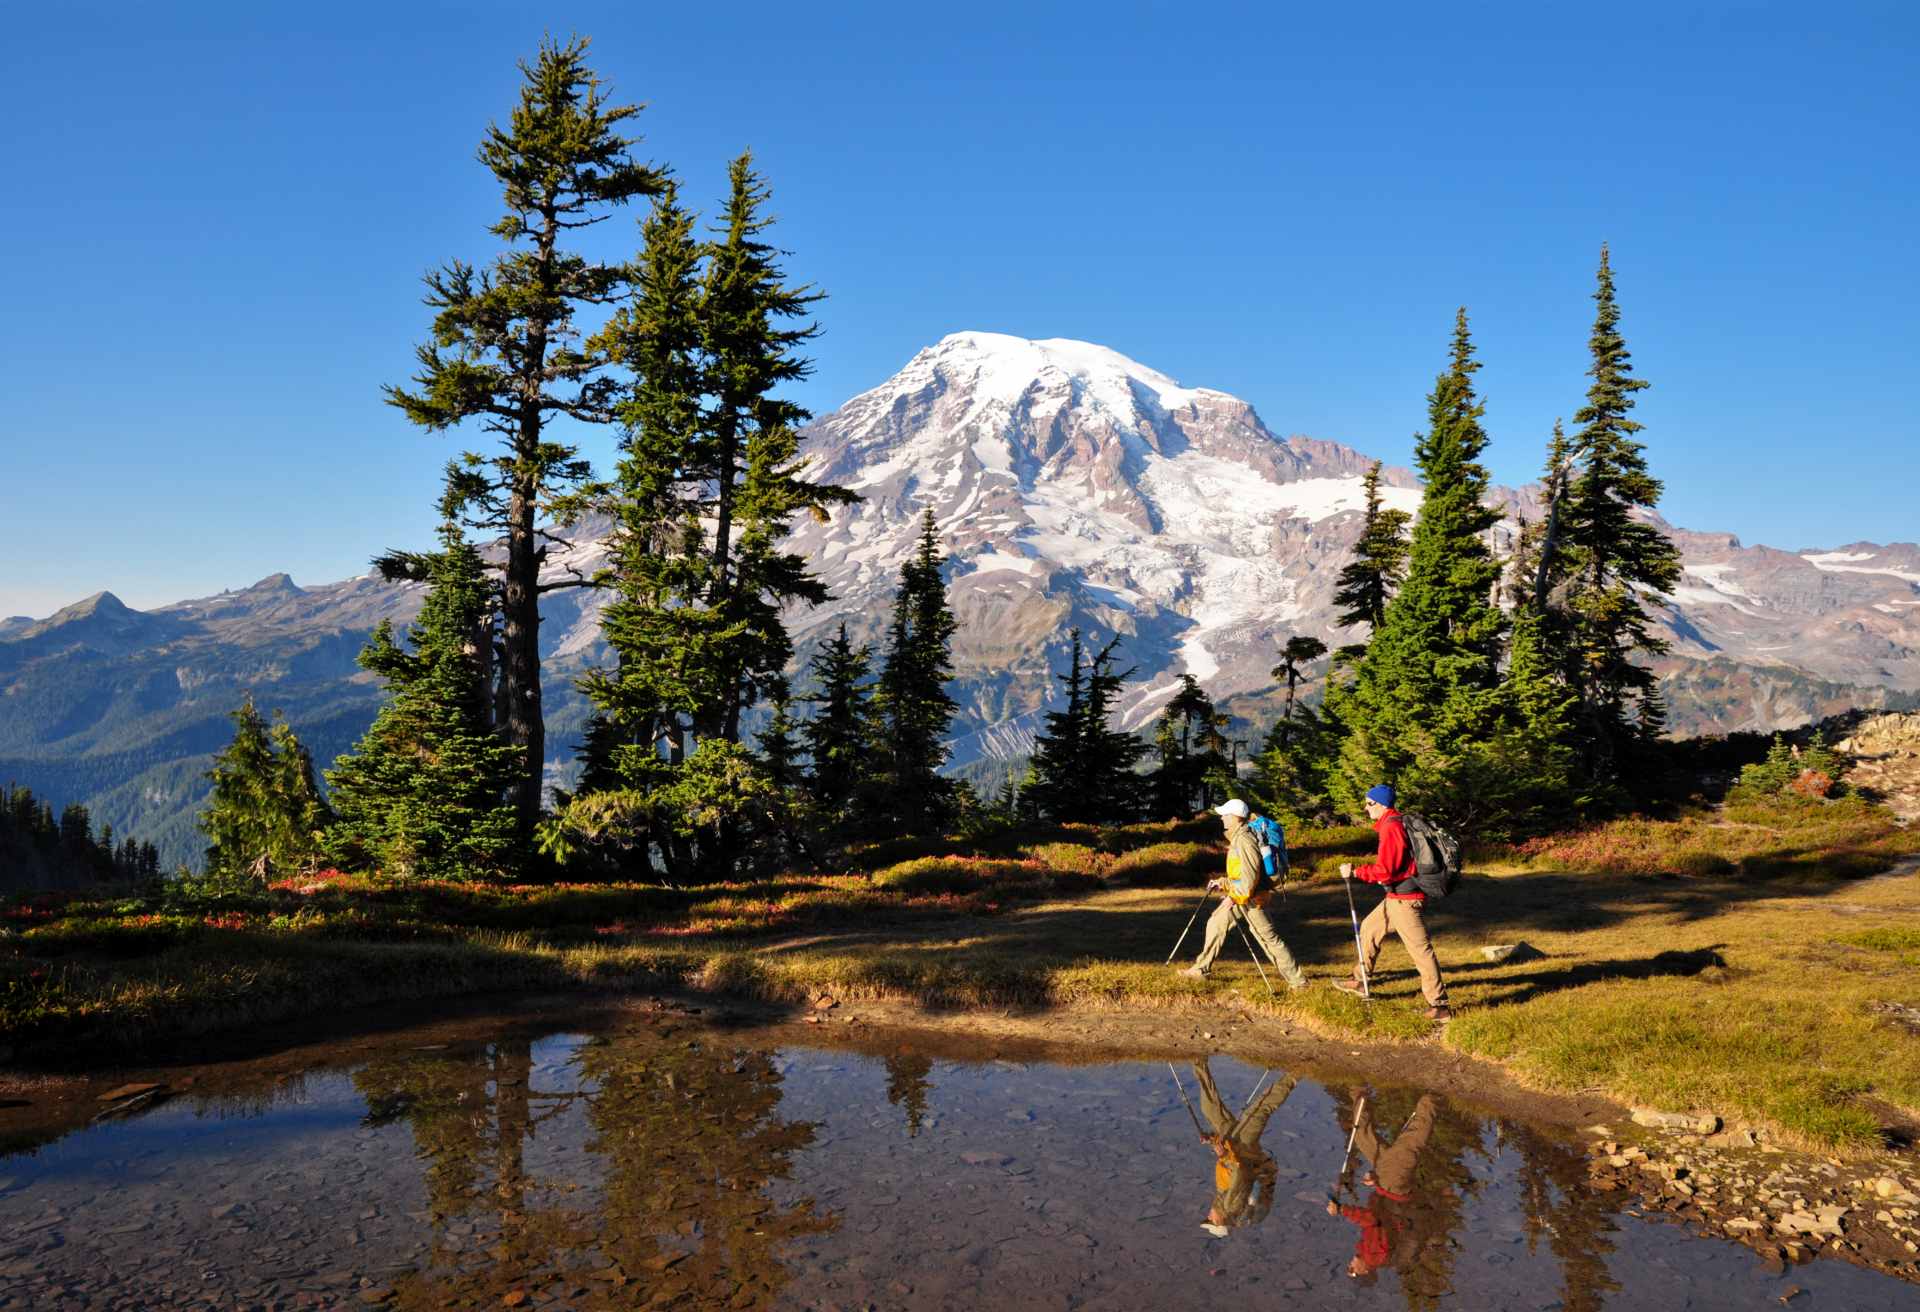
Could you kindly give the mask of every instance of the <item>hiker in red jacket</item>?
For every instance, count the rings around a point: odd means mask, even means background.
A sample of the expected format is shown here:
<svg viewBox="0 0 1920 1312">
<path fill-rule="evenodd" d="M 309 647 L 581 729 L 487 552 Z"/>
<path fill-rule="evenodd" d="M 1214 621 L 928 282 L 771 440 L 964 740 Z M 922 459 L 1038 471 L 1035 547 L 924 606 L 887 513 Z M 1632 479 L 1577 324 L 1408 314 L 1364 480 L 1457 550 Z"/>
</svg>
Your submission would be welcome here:
<svg viewBox="0 0 1920 1312">
<path fill-rule="evenodd" d="M 1381 904 L 1361 922 L 1358 969 L 1369 976 L 1388 932 L 1397 934 L 1415 965 L 1428 1008 L 1426 1018 L 1443 1021 L 1452 1018 L 1446 991 L 1424 922 L 1425 896 L 1414 881 L 1415 863 L 1395 801 L 1393 786 L 1380 783 L 1366 793 L 1366 811 L 1379 837 L 1376 861 L 1356 867 L 1349 863 L 1340 865 L 1341 876 L 1381 885 L 1387 890 Z M 1336 981 L 1333 987 L 1359 996 L 1364 992 L 1358 975 L 1346 981 Z"/>
<path fill-rule="evenodd" d="M 1391 1265 L 1405 1274 L 1422 1247 L 1415 1223 L 1415 1167 L 1433 1132 L 1438 1108 L 1434 1095 L 1424 1094 L 1391 1146 L 1381 1143 L 1371 1119 L 1371 1108 L 1363 1099 L 1356 1114 L 1355 1146 L 1372 1167 L 1360 1182 L 1373 1191 L 1366 1205 L 1342 1205 L 1331 1199 L 1326 1206 L 1328 1214 L 1340 1217 L 1360 1227 L 1355 1252 L 1346 1269 L 1350 1277 L 1369 1284 L 1383 1266 Z"/>
</svg>

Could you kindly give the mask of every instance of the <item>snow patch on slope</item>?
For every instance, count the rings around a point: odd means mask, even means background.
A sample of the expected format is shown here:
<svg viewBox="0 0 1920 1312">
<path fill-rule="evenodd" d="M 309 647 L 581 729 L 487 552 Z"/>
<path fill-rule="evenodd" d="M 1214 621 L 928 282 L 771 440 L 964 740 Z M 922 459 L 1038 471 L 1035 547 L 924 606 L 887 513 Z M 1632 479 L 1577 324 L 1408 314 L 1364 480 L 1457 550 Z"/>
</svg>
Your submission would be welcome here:
<svg viewBox="0 0 1920 1312">
<path fill-rule="evenodd" d="M 1920 586 L 1920 573 L 1910 572 L 1884 566 L 1868 566 L 1852 563 L 1877 559 L 1875 553 L 1829 552 L 1802 555 L 1801 559 L 1823 571 L 1839 573 L 1855 573 L 1891 576 Z"/>
</svg>

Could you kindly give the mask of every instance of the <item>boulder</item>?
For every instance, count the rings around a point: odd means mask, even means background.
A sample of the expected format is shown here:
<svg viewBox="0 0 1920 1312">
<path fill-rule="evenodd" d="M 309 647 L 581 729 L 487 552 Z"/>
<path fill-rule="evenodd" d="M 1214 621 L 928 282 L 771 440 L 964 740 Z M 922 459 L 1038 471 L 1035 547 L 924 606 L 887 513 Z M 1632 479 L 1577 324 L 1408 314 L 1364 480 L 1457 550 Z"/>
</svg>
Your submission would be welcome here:
<svg viewBox="0 0 1920 1312">
<path fill-rule="evenodd" d="M 1630 1116 L 1634 1122 L 1644 1127 L 1710 1135 L 1720 1128 L 1721 1122 L 1718 1115 L 1666 1112 L 1648 1108 L 1634 1108 Z"/>
</svg>

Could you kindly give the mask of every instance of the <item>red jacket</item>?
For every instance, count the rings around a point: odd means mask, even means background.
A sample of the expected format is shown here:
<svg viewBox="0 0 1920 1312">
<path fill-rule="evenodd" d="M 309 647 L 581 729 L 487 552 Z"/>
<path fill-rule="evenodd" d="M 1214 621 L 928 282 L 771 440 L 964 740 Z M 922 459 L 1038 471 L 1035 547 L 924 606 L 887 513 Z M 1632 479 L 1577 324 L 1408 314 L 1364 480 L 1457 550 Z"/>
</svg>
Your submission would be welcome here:
<svg viewBox="0 0 1920 1312">
<path fill-rule="evenodd" d="M 1423 904 L 1425 895 L 1412 886 L 1406 891 L 1391 891 L 1393 885 L 1412 879 L 1416 868 L 1399 813 L 1396 809 L 1388 809 L 1374 825 L 1378 838 L 1378 854 L 1375 862 L 1357 866 L 1354 871 L 1355 877 L 1367 882 L 1388 886 L 1387 898 Z"/>
<path fill-rule="evenodd" d="M 1381 1208 L 1376 1199 L 1367 1207 L 1341 1205 L 1339 1211 L 1342 1218 L 1360 1227 L 1355 1254 L 1369 1269 L 1377 1269 L 1389 1263 L 1394 1242 L 1405 1225 L 1404 1221 Z"/>
</svg>

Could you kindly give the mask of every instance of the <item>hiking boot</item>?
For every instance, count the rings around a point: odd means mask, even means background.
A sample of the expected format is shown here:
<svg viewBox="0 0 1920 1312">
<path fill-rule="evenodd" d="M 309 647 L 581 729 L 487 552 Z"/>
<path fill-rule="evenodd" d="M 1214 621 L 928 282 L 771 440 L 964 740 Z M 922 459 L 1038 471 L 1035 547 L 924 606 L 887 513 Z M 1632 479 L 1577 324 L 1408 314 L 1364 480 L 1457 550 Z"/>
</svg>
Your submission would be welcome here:
<svg viewBox="0 0 1920 1312">
<path fill-rule="evenodd" d="M 1425 1013 L 1427 1019 L 1435 1021 L 1446 1021 L 1452 1019 L 1453 1014 L 1449 1006 L 1441 1005 L 1442 1006 L 1429 1007 Z"/>
<path fill-rule="evenodd" d="M 1195 965 L 1176 971 L 1177 975 L 1197 980 L 1204 980 L 1208 977 L 1207 972 Z"/>
<path fill-rule="evenodd" d="M 1365 990 L 1358 980 L 1349 978 L 1344 980 L 1337 980 L 1333 982 L 1332 987 L 1339 991 L 1356 996 L 1365 996 Z"/>
</svg>

